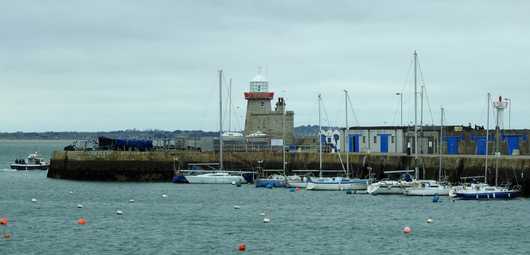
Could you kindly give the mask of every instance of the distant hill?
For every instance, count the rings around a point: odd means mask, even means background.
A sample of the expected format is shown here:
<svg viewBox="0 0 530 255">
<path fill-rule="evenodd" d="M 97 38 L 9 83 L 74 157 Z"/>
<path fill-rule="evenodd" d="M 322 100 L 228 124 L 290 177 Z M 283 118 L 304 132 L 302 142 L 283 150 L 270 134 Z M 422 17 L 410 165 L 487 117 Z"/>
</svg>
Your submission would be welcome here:
<svg viewBox="0 0 530 255">
<path fill-rule="evenodd" d="M 216 137 L 219 132 L 213 132 L 197 130 L 177 130 L 173 131 L 159 130 L 142 130 L 131 129 L 127 130 L 123 130 L 100 132 L 55 132 L 51 131 L 47 132 L 8 132 L 0 133 L 0 139 L 7 140 L 94 140 L 99 136 L 104 136 L 112 138 L 133 139 L 170 139 L 179 138 L 202 137 Z M 294 128 L 295 137 L 307 137 L 316 136 L 318 133 L 318 125 L 306 125 L 304 126 L 299 126 Z M 323 129 L 327 129 L 329 127 L 323 127 Z"/>
<path fill-rule="evenodd" d="M 319 126 L 317 125 L 306 125 L 304 126 L 299 126 L 294 128 L 295 130 L 294 129 L 295 136 L 299 138 L 304 137 L 313 137 L 318 136 L 319 130 Z M 323 125 L 322 129 L 324 130 L 329 129 L 337 129 L 337 127 L 325 127 Z"/>
<path fill-rule="evenodd" d="M 93 140 L 100 136 L 104 136 L 112 138 L 133 139 L 170 139 L 180 137 L 204 137 L 217 136 L 218 132 L 209 132 L 197 130 L 178 130 L 174 131 L 154 130 L 138 130 L 133 129 L 129 130 L 124 130 L 101 132 L 52 132 L 54 131 L 46 132 L 22 132 L 0 133 L 0 139 L 9 140 Z"/>
</svg>

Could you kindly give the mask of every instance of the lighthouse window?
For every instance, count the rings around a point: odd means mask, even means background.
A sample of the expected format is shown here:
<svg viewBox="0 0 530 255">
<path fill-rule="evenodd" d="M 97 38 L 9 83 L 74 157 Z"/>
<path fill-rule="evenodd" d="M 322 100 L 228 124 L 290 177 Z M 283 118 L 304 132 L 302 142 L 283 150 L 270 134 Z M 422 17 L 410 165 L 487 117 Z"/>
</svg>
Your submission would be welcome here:
<svg viewBox="0 0 530 255">
<path fill-rule="evenodd" d="M 264 107 L 264 102 L 261 102 L 261 107 Z"/>
<path fill-rule="evenodd" d="M 377 143 L 377 136 L 374 136 L 374 144 Z"/>
</svg>

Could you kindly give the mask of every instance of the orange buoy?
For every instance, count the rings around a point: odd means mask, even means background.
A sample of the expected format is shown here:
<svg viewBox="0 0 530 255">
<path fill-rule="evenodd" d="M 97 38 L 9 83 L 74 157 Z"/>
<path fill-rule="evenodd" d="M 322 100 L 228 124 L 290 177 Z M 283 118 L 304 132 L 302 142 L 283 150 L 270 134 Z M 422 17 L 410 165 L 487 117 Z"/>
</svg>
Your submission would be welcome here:
<svg viewBox="0 0 530 255">
<path fill-rule="evenodd" d="M 240 252 L 241 251 L 245 251 L 246 249 L 246 245 L 244 243 L 240 243 L 238 248 Z"/>
<path fill-rule="evenodd" d="M 82 225 L 86 224 L 86 220 L 82 217 L 78 220 L 78 224 Z"/>
<path fill-rule="evenodd" d="M 8 219 L 6 217 L 2 217 L 1 219 L 0 217 L 0 225 L 8 225 Z"/>
<path fill-rule="evenodd" d="M 412 231 L 411 227 L 410 227 L 407 226 L 403 228 L 404 235 L 405 234 L 410 234 Z"/>
</svg>

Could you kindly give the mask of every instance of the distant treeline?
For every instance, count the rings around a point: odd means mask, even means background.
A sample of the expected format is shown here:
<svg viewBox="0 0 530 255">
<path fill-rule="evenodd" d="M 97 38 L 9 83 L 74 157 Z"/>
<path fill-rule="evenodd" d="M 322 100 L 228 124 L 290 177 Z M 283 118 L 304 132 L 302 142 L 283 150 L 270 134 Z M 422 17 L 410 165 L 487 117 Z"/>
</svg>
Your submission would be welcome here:
<svg viewBox="0 0 530 255">
<path fill-rule="evenodd" d="M 7 140 L 87 140 L 94 140 L 101 136 L 124 139 L 171 139 L 178 138 L 201 137 L 214 137 L 218 136 L 218 132 L 213 132 L 197 130 L 177 130 L 173 131 L 157 130 L 141 130 L 131 129 L 129 130 L 124 130 L 101 132 L 55 132 L 51 131 L 47 132 L 0 132 L 0 139 Z M 295 137 L 305 137 L 316 136 L 318 133 L 318 125 L 307 125 L 305 126 L 299 126 L 294 128 Z"/>
<path fill-rule="evenodd" d="M 217 136 L 219 132 L 209 132 L 197 130 L 188 130 L 190 131 L 182 130 L 171 131 L 157 130 L 138 130 L 132 129 L 130 130 L 125 130 L 101 132 L 52 132 L 54 131 L 46 132 L 22 132 L 0 133 L 0 139 L 9 140 L 17 140 L 15 139 L 24 140 L 95 140 L 97 137 L 102 136 L 113 138 L 132 139 L 173 139 L 179 137 L 200 137 Z"/>
</svg>

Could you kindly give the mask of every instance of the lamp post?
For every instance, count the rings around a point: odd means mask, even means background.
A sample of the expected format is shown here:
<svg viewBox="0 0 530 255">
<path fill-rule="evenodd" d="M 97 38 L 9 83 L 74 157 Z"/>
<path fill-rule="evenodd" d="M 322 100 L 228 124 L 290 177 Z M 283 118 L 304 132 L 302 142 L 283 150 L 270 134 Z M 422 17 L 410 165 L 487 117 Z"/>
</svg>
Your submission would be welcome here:
<svg viewBox="0 0 530 255">
<path fill-rule="evenodd" d="M 396 95 L 400 96 L 400 125 L 402 128 L 403 124 L 403 93 L 399 92 L 397 92 Z"/>
</svg>

